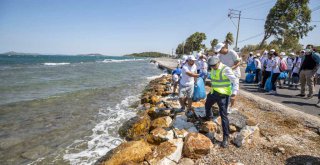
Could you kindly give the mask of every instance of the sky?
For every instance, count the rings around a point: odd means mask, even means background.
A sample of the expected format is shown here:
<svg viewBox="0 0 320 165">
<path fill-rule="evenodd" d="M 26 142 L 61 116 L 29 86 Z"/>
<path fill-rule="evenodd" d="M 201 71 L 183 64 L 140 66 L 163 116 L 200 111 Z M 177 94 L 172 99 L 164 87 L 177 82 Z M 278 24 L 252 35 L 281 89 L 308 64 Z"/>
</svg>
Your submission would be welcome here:
<svg viewBox="0 0 320 165">
<path fill-rule="evenodd" d="M 204 42 L 208 48 L 211 40 L 216 37 L 220 42 L 224 39 L 227 33 L 231 31 L 236 39 L 236 29 L 237 19 L 229 19 L 228 16 L 229 9 L 234 9 L 241 10 L 241 16 L 245 18 L 265 19 L 271 7 L 275 4 L 276 0 L 156 0 L 0 0 L 0 53 L 11 51 L 30 53 L 55 54 L 75 54 L 98 53 L 106 55 L 122 55 L 141 52 L 152 51 L 156 51 L 164 53 L 170 53 L 189 36 L 195 32 L 204 32 L 208 39 Z M 248 44 L 258 44 L 262 39 L 264 20 L 241 19 L 238 43 L 238 48 Z M 312 25 L 318 25 L 308 36 L 301 40 L 301 44 L 310 44 L 320 45 L 320 10 L 317 10 L 312 13 Z M 310 10 L 320 6 L 320 0 L 310 0 Z"/>
</svg>

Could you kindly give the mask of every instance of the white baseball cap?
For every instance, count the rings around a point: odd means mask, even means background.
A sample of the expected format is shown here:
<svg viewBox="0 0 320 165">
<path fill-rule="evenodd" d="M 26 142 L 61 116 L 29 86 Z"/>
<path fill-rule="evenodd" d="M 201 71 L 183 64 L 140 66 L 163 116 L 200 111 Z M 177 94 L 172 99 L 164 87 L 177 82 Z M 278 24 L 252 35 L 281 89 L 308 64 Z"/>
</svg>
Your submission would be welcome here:
<svg viewBox="0 0 320 165">
<path fill-rule="evenodd" d="M 271 49 L 270 52 L 273 52 L 271 53 L 275 52 L 275 49 Z"/>
<path fill-rule="evenodd" d="M 281 56 L 285 56 L 287 54 L 285 52 L 281 52 L 280 54 Z"/>
<path fill-rule="evenodd" d="M 214 48 L 215 53 L 216 52 L 220 52 L 220 50 L 226 45 L 223 43 L 218 43 Z"/>
<path fill-rule="evenodd" d="M 191 60 L 196 61 L 196 59 L 193 55 L 189 55 L 188 58 L 188 60 Z"/>
<path fill-rule="evenodd" d="M 296 53 L 292 52 L 289 54 L 294 56 L 295 54 Z"/>
<path fill-rule="evenodd" d="M 253 55 L 253 52 L 248 53 L 252 55 Z"/>
<path fill-rule="evenodd" d="M 260 53 L 257 53 L 256 56 L 259 57 L 260 57 Z"/>
</svg>

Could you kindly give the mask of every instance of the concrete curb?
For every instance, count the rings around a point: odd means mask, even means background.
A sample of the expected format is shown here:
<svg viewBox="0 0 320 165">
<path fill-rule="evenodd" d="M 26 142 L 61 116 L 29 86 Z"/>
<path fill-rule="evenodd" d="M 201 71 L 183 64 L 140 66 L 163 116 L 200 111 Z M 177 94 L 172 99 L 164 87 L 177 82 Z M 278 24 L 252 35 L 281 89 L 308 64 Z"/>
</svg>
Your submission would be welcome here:
<svg viewBox="0 0 320 165">
<path fill-rule="evenodd" d="M 285 115 L 285 116 L 292 117 L 299 119 L 300 119 L 304 122 L 303 124 L 308 127 L 320 130 L 320 118 L 303 112 L 297 110 L 289 107 L 282 104 L 278 103 L 272 101 L 258 96 L 246 91 L 242 90 L 240 90 L 239 94 L 244 97 L 250 100 L 255 102 L 259 107 L 261 110 L 272 111 L 276 111 L 281 113 Z"/>
</svg>

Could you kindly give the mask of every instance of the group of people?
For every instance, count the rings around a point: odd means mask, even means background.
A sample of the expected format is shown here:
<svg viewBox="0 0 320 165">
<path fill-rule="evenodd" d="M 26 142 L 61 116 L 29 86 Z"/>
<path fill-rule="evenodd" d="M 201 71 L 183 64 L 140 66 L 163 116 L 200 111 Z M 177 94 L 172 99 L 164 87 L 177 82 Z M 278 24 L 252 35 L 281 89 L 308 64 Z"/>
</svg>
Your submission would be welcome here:
<svg viewBox="0 0 320 165">
<path fill-rule="evenodd" d="M 223 135 L 223 140 L 221 144 L 224 148 L 228 146 L 229 128 L 228 112 L 236 110 L 234 106 L 239 89 L 239 80 L 241 75 L 240 68 L 241 60 L 239 56 L 235 51 L 228 49 L 228 45 L 220 42 L 214 49 L 217 55 L 211 56 L 206 56 L 200 52 L 196 57 L 192 55 L 183 57 L 183 58 L 177 68 L 172 72 L 174 84 L 174 93 L 179 84 L 179 100 L 181 107 L 180 112 L 184 111 L 187 115 L 191 115 L 194 113 L 191 108 L 195 82 L 197 78 L 202 78 L 205 80 L 207 77 L 211 79 L 211 89 L 208 95 L 207 95 L 205 104 L 206 116 L 202 120 L 208 121 L 213 120 L 213 114 L 211 109 L 213 104 L 217 103 L 219 107 L 219 112 L 222 121 Z"/>
<path fill-rule="evenodd" d="M 315 83 L 319 73 L 320 56 L 313 47 L 312 45 L 308 45 L 305 49 L 301 50 L 297 56 L 294 52 L 289 53 L 287 57 L 285 52 L 277 53 L 273 48 L 269 51 L 264 51 L 262 57 L 258 52 L 255 56 L 251 51 L 247 59 L 247 67 L 246 71 L 250 74 L 255 74 L 255 80 L 254 82 L 258 84 L 260 91 L 268 92 L 272 94 L 277 94 L 277 84 L 279 84 L 279 88 L 283 88 L 284 84 L 290 88 L 298 90 L 299 83 L 301 87 L 300 90 L 300 94 L 295 96 L 301 97 L 305 97 L 310 100 L 314 94 L 314 89 Z M 271 90 L 269 91 L 266 87 L 268 77 L 271 81 Z M 319 89 L 318 97 L 318 101 L 316 104 L 316 106 L 320 107 L 320 91 Z M 308 93 L 306 96 L 306 84 L 308 87 Z"/>
</svg>

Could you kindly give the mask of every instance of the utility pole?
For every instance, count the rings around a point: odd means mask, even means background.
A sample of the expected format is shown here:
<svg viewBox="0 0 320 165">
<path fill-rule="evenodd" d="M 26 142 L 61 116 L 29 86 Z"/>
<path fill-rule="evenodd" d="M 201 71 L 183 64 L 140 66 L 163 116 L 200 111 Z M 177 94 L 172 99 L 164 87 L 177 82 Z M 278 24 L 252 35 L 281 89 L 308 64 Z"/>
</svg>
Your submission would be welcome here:
<svg viewBox="0 0 320 165">
<path fill-rule="evenodd" d="M 236 37 L 236 41 L 235 50 L 238 51 L 239 51 L 238 44 L 237 46 L 238 42 L 239 30 L 240 26 L 241 12 L 240 10 L 229 9 L 228 17 L 231 19 L 232 22 L 232 18 L 238 18 L 237 33 Z"/>
</svg>

